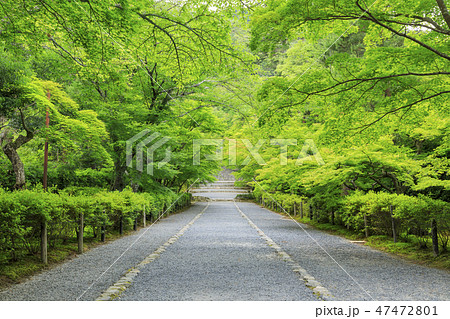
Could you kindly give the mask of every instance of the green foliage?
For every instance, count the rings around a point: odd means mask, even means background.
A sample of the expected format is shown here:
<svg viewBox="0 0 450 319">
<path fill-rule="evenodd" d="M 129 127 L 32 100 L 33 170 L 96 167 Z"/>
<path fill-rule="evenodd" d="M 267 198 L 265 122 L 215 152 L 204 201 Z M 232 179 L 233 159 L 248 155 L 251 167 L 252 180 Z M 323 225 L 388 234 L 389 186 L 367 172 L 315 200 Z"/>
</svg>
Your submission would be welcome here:
<svg viewBox="0 0 450 319">
<path fill-rule="evenodd" d="M 450 154 L 448 141 L 450 117 L 449 106 L 448 30 L 450 26 L 445 19 L 445 10 L 441 10 L 435 1 L 377 1 L 368 8 L 360 2 L 320 0 L 315 2 L 298 0 L 271 0 L 260 6 L 252 14 L 249 44 L 261 67 L 254 92 L 247 94 L 257 101 L 256 107 L 247 109 L 250 126 L 243 121 L 229 129 L 230 138 L 237 140 L 237 177 L 241 179 L 238 183 L 252 185 L 255 198 L 264 201 L 269 207 L 281 205 L 292 214 L 292 201 L 305 203 L 306 208 L 312 207 L 314 223 L 333 223 L 349 228 L 357 234 L 365 234 L 364 215 L 367 222 L 369 235 L 392 236 L 392 220 L 389 208 L 392 204 L 395 228 L 399 239 L 407 242 L 411 237 L 424 247 L 430 240 L 431 220 L 437 220 L 440 246 L 446 250 L 449 233 L 448 219 Z M 303 143 L 309 139 L 313 140 L 324 162 L 313 156 L 299 162 L 298 158 L 304 156 Z M 258 151 L 264 163 L 253 158 L 246 162 L 249 151 L 239 142 L 246 138 L 254 145 L 262 145 Z M 297 141 L 297 145 L 289 145 L 286 154 L 280 154 L 280 148 L 269 143 L 270 139 L 287 139 Z M 310 150 L 305 155 L 314 155 Z"/>
<path fill-rule="evenodd" d="M 35 106 L 28 111 L 35 116 L 33 123 L 29 125 L 38 136 L 20 152 L 24 163 L 27 177 L 33 184 L 41 180 L 39 166 L 42 160 L 42 137 L 50 137 L 50 156 L 49 183 L 62 188 L 75 185 L 107 187 L 119 191 L 129 185 L 142 191 L 168 187 L 177 192 L 198 179 L 208 180 L 218 167 L 212 164 L 195 167 L 188 166 L 190 148 L 179 145 L 191 144 L 193 138 L 206 138 L 221 125 L 214 117 L 212 109 L 206 107 L 202 99 L 206 84 L 211 78 L 228 76 L 241 71 L 237 66 L 245 65 L 250 57 L 248 50 L 231 45 L 231 28 L 242 25 L 243 5 L 240 1 L 216 2 L 190 1 L 186 3 L 173 3 L 141 1 L 113 3 L 102 1 L 94 3 L 79 2 L 55 3 L 49 6 L 38 1 L 31 1 L 21 6 L 13 1 L 3 1 L 0 10 L 7 17 L 0 22 L 0 38 L 5 52 L 5 67 L 19 65 L 16 69 L 28 71 L 22 82 L 20 72 L 5 72 L 5 81 L 21 95 L 25 95 L 23 82 L 33 82 L 34 94 L 27 99 Z M 125 142 L 145 129 L 163 134 L 177 145 L 175 162 L 156 169 L 154 177 L 143 178 L 141 173 L 125 164 Z M 50 110 L 50 130 L 43 129 L 43 117 L 47 106 Z M 46 101 L 46 90 L 50 90 L 52 102 Z M 19 126 L 14 133 L 19 134 L 25 129 Z M 7 78 L 11 73 L 17 79 Z"/>
<path fill-rule="evenodd" d="M 74 236 L 77 230 L 80 214 L 84 215 L 85 227 L 92 229 L 94 234 L 99 234 L 100 227 L 104 226 L 110 231 L 119 229 L 120 219 L 128 229 L 132 227 L 135 219 L 142 215 L 145 210 L 149 219 L 151 215 L 154 221 L 164 211 L 173 212 L 190 203 L 190 194 L 178 194 L 170 192 L 164 194 L 134 193 L 129 187 L 123 191 L 110 192 L 97 188 L 69 188 L 59 193 L 45 192 L 40 186 L 32 190 L 27 190 L 10 192 L 0 189 L 0 222 L 2 229 L 0 236 L 0 250 L 2 258 L 0 263 L 19 260 L 26 253 L 35 254 L 39 251 L 40 243 L 40 225 L 44 222 L 48 224 L 49 247 L 55 247 L 57 243 L 64 243 Z"/>
<path fill-rule="evenodd" d="M 23 104 L 27 91 L 27 86 L 29 85 L 31 73 L 26 61 L 22 60 L 22 61 L 15 59 L 11 53 L 2 51 L 0 46 L 0 116 L 5 117 L 11 115 L 14 109 Z"/>
<path fill-rule="evenodd" d="M 49 5 L 34 0 L 25 2 L 2 1 L 0 28 L 0 141 L 3 149 L 25 134 L 32 139 L 16 148 L 30 186 L 42 182 L 43 143 L 49 142 L 49 184 L 54 186 L 55 194 L 36 189 L 20 193 L 2 193 L 2 219 L 9 227 L 0 244 L 12 259 L 18 246 L 35 253 L 35 223 L 48 220 L 52 243 L 74 236 L 77 217 L 83 212 L 87 226 L 97 235 L 100 224 L 116 230 L 121 222 L 129 225 L 144 208 L 155 218 L 192 184 L 210 180 L 223 163 L 202 160 L 200 165 L 192 165 L 193 140 L 223 138 L 236 141 L 236 164 L 228 142 L 224 144 L 225 164 L 236 170 L 240 184 L 253 186 L 255 198 L 271 203 L 277 201 L 290 212 L 299 201 L 305 203 L 305 214 L 314 206 L 315 222 L 329 222 L 332 215 L 335 224 L 346 225 L 358 233 L 365 232 L 364 215 L 369 223 L 369 233 L 392 236 L 389 206 L 393 205 L 397 232 L 400 237 L 416 236 L 422 245 L 427 244 L 431 219 L 437 220 L 441 247 L 446 248 L 449 234 L 450 171 L 450 91 L 448 55 L 448 20 L 435 1 L 377 1 L 367 8 L 361 1 L 339 0 L 268 0 L 248 11 L 243 1 L 191 1 L 176 3 L 144 0 L 111 2 L 61 1 Z M 154 152 L 151 175 L 138 169 L 135 151 L 130 164 L 126 156 L 127 141 L 145 129 L 169 140 Z M 0 187 L 13 188 L 13 176 L 19 166 L 0 153 Z M 296 140 L 297 144 L 288 144 L 286 153 L 280 153 L 281 145 L 269 142 L 276 139 Z M 258 161 L 249 154 L 249 144 L 260 145 Z M 313 140 L 323 162 L 303 143 Z M 158 165 L 170 147 L 172 159 L 164 165 Z M 50 129 L 43 127 L 46 109 L 50 112 Z M 214 154 L 215 146 L 202 148 L 202 156 Z"/>
</svg>

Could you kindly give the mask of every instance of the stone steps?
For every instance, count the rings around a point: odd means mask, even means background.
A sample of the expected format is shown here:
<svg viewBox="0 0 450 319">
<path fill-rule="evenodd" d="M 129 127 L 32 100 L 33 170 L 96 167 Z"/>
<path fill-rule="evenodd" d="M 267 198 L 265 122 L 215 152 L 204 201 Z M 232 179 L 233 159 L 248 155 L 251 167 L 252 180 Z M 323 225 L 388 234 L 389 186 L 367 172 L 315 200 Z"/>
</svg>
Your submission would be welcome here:
<svg viewBox="0 0 450 319">
<path fill-rule="evenodd" d="M 189 191 L 194 197 L 196 201 L 231 201 L 235 200 L 236 196 L 242 194 L 247 194 L 251 191 L 247 188 L 243 187 L 235 187 L 235 180 L 221 180 L 210 183 L 207 183 L 199 185 Z"/>
<path fill-rule="evenodd" d="M 207 188 L 198 188 L 194 189 L 191 189 L 190 193 L 247 193 L 250 191 L 247 189 L 230 189 L 232 188 L 225 189 L 213 188 L 215 189 Z"/>
</svg>

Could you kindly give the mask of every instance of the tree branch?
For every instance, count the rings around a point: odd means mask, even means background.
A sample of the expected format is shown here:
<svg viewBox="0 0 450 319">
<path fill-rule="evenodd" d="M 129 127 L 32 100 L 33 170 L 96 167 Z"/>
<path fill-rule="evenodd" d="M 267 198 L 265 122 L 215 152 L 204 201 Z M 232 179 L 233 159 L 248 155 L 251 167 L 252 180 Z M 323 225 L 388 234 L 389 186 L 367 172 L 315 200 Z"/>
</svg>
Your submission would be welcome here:
<svg viewBox="0 0 450 319">
<path fill-rule="evenodd" d="M 354 82 L 359 82 L 354 85 L 352 85 L 349 89 L 352 89 L 364 82 L 388 79 L 401 77 L 408 76 L 425 76 L 446 75 L 450 75 L 450 72 L 444 72 L 438 71 L 440 72 L 420 73 L 411 72 L 405 73 L 388 75 L 386 76 L 381 76 L 369 78 L 358 78 L 346 80 L 335 84 L 331 86 L 324 89 L 308 93 L 293 89 L 298 92 L 309 96 L 312 95 L 317 95 L 333 89 L 339 86 L 349 83 Z"/>
<path fill-rule="evenodd" d="M 368 176 L 368 178 L 372 180 L 380 186 L 386 190 L 391 193 L 394 193 L 394 191 L 385 185 L 378 179 L 373 176 Z"/>
<path fill-rule="evenodd" d="M 202 105 L 197 107 L 196 107 L 180 115 L 179 115 L 172 118 L 177 118 L 184 117 L 186 115 L 190 114 L 192 112 L 201 108 L 210 106 L 212 105 Z M 165 120 L 161 123 L 164 123 L 168 121 L 169 120 Z"/>
<path fill-rule="evenodd" d="M 137 14 L 143 18 L 150 16 L 166 20 L 185 28 L 190 31 L 198 37 L 201 42 L 204 42 L 209 45 L 216 50 L 220 52 L 230 56 L 234 58 L 236 58 L 243 62 L 241 58 L 226 51 L 221 49 L 214 44 L 208 40 L 193 28 L 186 24 L 167 17 L 166 17 L 151 13 L 141 14 L 139 13 Z"/>
<path fill-rule="evenodd" d="M 450 56 L 437 50 L 426 44 L 404 33 L 399 32 L 393 28 L 383 23 L 373 16 L 369 11 L 362 8 L 359 2 L 359 0 L 356 0 L 356 4 L 360 9 L 362 11 L 368 15 L 369 20 L 388 30 L 397 35 L 408 39 L 431 51 L 432 52 L 448 60 L 450 60 Z"/>
<path fill-rule="evenodd" d="M 430 24 L 434 27 L 425 24 L 414 22 L 404 22 L 388 19 L 378 19 L 383 21 L 384 22 L 392 23 L 401 25 L 406 26 L 425 28 L 433 31 L 436 32 L 448 35 L 450 35 L 450 30 L 448 30 L 444 29 L 440 26 L 432 19 L 428 17 L 412 16 L 406 15 L 402 15 L 398 14 L 400 15 L 395 15 L 396 17 L 401 16 L 403 16 L 423 21 Z"/>
<path fill-rule="evenodd" d="M 27 135 L 30 134 L 32 135 L 32 131 L 28 129 L 28 128 L 25 122 L 25 117 L 21 108 L 19 108 L 20 116 L 22 125 L 24 129 L 27 133 Z"/>
<path fill-rule="evenodd" d="M 437 3 L 443 17 L 448 27 L 450 28 L 450 15 L 448 10 L 443 0 L 436 0 Z"/>
<path fill-rule="evenodd" d="M 449 94 L 450 92 L 450 91 L 443 91 L 421 99 L 407 105 L 402 106 L 394 109 L 383 114 L 382 116 L 368 124 L 355 128 L 356 129 L 362 129 L 357 133 L 360 133 L 365 130 L 369 127 L 378 122 L 390 114 L 395 113 L 402 109 L 409 108 L 417 104 L 422 102 L 436 97 L 445 94 Z"/>
<path fill-rule="evenodd" d="M 81 66 L 86 67 L 86 66 L 81 59 L 72 55 L 72 54 L 59 44 L 56 41 L 51 35 L 48 35 L 49 40 L 53 43 L 54 46 L 62 50 L 63 51 L 72 58 L 75 62 Z"/>
<path fill-rule="evenodd" d="M 172 43 L 173 47 L 174 47 L 176 56 L 178 69 L 180 73 L 180 76 L 182 76 L 181 65 L 179 54 L 177 47 L 177 45 L 172 35 L 166 30 L 158 25 L 146 16 L 150 14 L 145 14 L 137 13 L 140 17 L 154 26 L 158 29 L 162 31 L 168 37 Z"/>
</svg>

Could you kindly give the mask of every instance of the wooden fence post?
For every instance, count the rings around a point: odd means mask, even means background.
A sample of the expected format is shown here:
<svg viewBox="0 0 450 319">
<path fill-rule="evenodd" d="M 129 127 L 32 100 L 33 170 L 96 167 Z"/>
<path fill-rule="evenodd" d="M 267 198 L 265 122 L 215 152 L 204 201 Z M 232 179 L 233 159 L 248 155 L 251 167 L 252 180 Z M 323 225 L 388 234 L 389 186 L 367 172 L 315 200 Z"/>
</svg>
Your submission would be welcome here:
<svg viewBox="0 0 450 319">
<path fill-rule="evenodd" d="M 78 233 L 78 253 L 81 254 L 82 254 L 84 249 L 83 248 L 84 227 L 84 217 L 83 213 L 80 213 L 79 216 L 79 223 L 78 228 L 79 226 Z"/>
<path fill-rule="evenodd" d="M 433 251 L 434 255 L 437 256 L 439 255 L 439 247 L 438 238 L 437 223 L 435 219 L 433 219 L 431 225 L 431 232 Z"/>
<path fill-rule="evenodd" d="M 389 208 L 390 210 L 390 212 L 392 223 L 393 239 L 395 244 L 397 241 L 397 237 L 396 233 L 395 224 L 393 213 L 393 207 L 391 204 Z"/>
<path fill-rule="evenodd" d="M 120 217 L 119 226 L 119 232 L 121 236 L 123 233 L 123 216 Z"/>
<path fill-rule="evenodd" d="M 105 242 L 105 237 L 106 227 L 107 226 L 103 225 L 101 227 L 101 242 Z"/>
<path fill-rule="evenodd" d="M 146 215 L 145 206 L 144 204 L 143 215 L 143 226 L 145 229 L 146 225 Z"/>
<path fill-rule="evenodd" d="M 365 213 L 364 214 L 364 220 L 365 236 L 366 238 L 369 237 L 369 230 L 368 226 L 367 217 Z"/>
<path fill-rule="evenodd" d="M 300 218 L 303 219 L 303 203 L 301 200 L 300 205 Z"/>
<path fill-rule="evenodd" d="M 44 264 L 48 264 L 48 256 L 47 251 L 48 253 L 47 242 L 47 225 L 46 221 L 42 221 L 44 222 L 41 222 L 41 260 Z"/>
<path fill-rule="evenodd" d="M 296 201 L 295 203 L 294 201 L 293 206 L 293 214 L 295 218 L 297 214 L 297 212 Z"/>
</svg>

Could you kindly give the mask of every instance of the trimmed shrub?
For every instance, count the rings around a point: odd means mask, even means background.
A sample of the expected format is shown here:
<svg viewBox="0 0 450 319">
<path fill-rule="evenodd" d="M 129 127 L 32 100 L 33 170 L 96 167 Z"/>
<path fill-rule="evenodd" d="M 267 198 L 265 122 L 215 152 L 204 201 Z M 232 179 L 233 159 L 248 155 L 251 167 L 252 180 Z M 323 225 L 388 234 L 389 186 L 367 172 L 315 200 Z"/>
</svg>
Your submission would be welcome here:
<svg viewBox="0 0 450 319">
<path fill-rule="evenodd" d="M 191 194 L 177 194 L 171 191 L 163 193 L 135 193 L 129 188 L 119 191 L 110 192 L 97 188 L 80 188 L 72 187 L 58 193 L 46 192 L 38 188 L 11 192 L 0 189 L 0 263 L 18 260 L 24 253 L 37 254 L 40 249 L 40 229 L 43 222 L 47 223 L 48 241 L 50 247 L 56 246 L 58 242 L 65 243 L 77 234 L 79 224 L 80 214 L 84 214 L 84 227 L 92 230 L 95 238 L 100 232 L 100 228 L 104 226 L 117 230 L 122 220 L 124 229 L 131 228 L 138 217 L 142 215 L 144 209 L 155 218 L 158 213 L 168 209 L 172 212 L 190 203 Z M 177 203 L 173 203 L 177 199 Z"/>
</svg>

